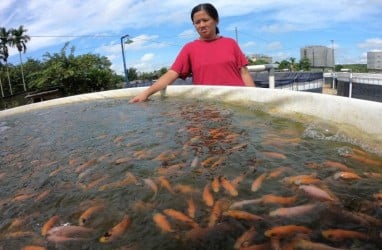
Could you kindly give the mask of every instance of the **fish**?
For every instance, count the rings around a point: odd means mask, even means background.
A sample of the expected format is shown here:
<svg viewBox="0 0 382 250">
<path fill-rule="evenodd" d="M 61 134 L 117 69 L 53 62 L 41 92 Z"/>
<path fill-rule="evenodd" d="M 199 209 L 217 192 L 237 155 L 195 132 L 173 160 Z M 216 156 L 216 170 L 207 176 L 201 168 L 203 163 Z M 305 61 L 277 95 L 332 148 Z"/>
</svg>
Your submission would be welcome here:
<svg viewBox="0 0 382 250">
<path fill-rule="evenodd" d="M 298 238 L 298 239 L 293 240 L 292 245 L 294 250 L 295 249 L 310 250 L 308 249 L 316 250 L 346 250 L 343 248 L 339 248 L 333 247 L 323 243 L 313 242 L 309 240 L 305 239 Z"/>
<path fill-rule="evenodd" d="M 20 249 L 23 250 L 45 250 L 48 249 L 42 246 L 31 245 L 27 245 L 25 246 L 24 246 Z"/>
<path fill-rule="evenodd" d="M 89 238 L 93 236 L 95 231 L 94 229 L 81 226 L 69 225 L 61 225 L 63 226 L 58 226 L 51 228 L 46 234 L 48 242 L 49 241 L 53 241 L 64 238 L 68 238 L 68 240 L 79 238 L 80 239 Z"/>
<path fill-rule="evenodd" d="M 131 223 L 131 219 L 129 215 L 126 214 L 119 223 L 114 226 L 110 229 L 104 235 L 100 237 L 99 242 L 104 243 L 108 243 L 113 241 L 116 239 L 121 237 L 125 232 L 128 227 Z"/>
<path fill-rule="evenodd" d="M 174 231 L 171 226 L 165 215 L 162 214 L 158 212 L 153 215 L 153 219 L 157 227 L 161 229 L 163 233 L 164 232 L 167 233 L 171 232 L 175 232 Z"/>
<path fill-rule="evenodd" d="M 219 156 L 213 155 L 215 156 L 211 156 L 207 158 L 201 162 L 201 166 L 206 168 L 207 167 L 215 162 L 219 160 Z"/>
<path fill-rule="evenodd" d="M 171 194 L 174 194 L 175 193 L 171 185 L 171 184 L 168 179 L 163 176 L 159 176 L 158 179 L 162 187 L 166 188 Z"/>
<path fill-rule="evenodd" d="M 247 174 L 248 173 L 244 172 L 242 173 L 233 179 L 231 181 L 232 184 L 236 187 L 243 181 Z"/>
<path fill-rule="evenodd" d="M 242 247 L 248 247 L 255 243 L 255 239 L 257 235 L 257 231 L 255 227 L 251 227 L 246 231 L 243 234 L 237 238 L 234 244 L 234 249 L 242 249 Z"/>
<path fill-rule="evenodd" d="M 266 178 L 269 179 L 273 179 L 278 177 L 286 171 L 289 169 L 286 167 L 280 167 L 276 169 L 269 173 L 268 174 Z"/>
<path fill-rule="evenodd" d="M 232 218 L 245 220 L 250 221 L 263 221 L 264 219 L 263 217 L 256 215 L 252 213 L 241 210 L 229 210 L 225 212 L 224 211 L 223 215 L 232 217 Z"/>
<path fill-rule="evenodd" d="M 281 180 L 282 183 L 287 185 L 291 185 L 301 182 L 298 180 L 305 178 L 317 177 L 316 176 L 317 174 L 315 173 L 311 173 L 313 174 L 307 175 L 305 174 L 292 176 L 286 177 Z"/>
<path fill-rule="evenodd" d="M 227 157 L 221 156 L 223 157 L 219 157 L 216 161 L 211 164 L 210 168 L 214 168 L 217 167 L 223 163 L 226 158 Z"/>
<path fill-rule="evenodd" d="M 343 180 L 349 181 L 354 180 L 361 179 L 361 177 L 355 173 L 353 172 L 340 171 L 340 172 L 335 173 L 333 177 L 336 180 L 340 179 Z"/>
<path fill-rule="evenodd" d="M 266 243 L 254 244 L 249 246 L 243 247 L 238 248 L 241 250 L 267 250 L 272 249 L 270 243 L 271 242 L 264 242 Z"/>
<path fill-rule="evenodd" d="M 215 176 L 214 178 L 213 176 L 213 179 L 211 183 L 211 187 L 212 189 L 215 193 L 219 192 L 220 188 L 220 186 L 219 177 Z"/>
<path fill-rule="evenodd" d="M 280 159 L 285 159 L 287 158 L 286 155 L 285 155 L 281 153 L 269 151 L 262 151 L 264 152 L 260 152 L 264 155 L 271 158 Z"/>
<path fill-rule="evenodd" d="M 164 208 L 163 213 L 172 218 L 178 221 L 180 221 L 185 223 L 188 225 L 189 225 L 194 228 L 199 226 L 194 220 L 186 215 L 182 212 L 178 211 L 174 209 L 165 209 Z"/>
<path fill-rule="evenodd" d="M 293 183 L 294 184 L 298 186 L 299 185 L 300 185 L 317 184 L 321 182 L 321 179 L 315 177 L 309 176 L 305 176 L 307 177 L 302 177 L 295 180 Z"/>
<path fill-rule="evenodd" d="M 176 184 L 174 188 L 175 191 L 178 192 L 185 194 L 194 194 L 199 193 L 200 189 L 199 191 L 198 189 L 193 187 L 190 185 L 180 184 Z"/>
<path fill-rule="evenodd" d="M 212 207 L 214 203 L 214 198 L 210 190 L 210 185 L 208 184 L 206 184 L 203 190 L 202 196 L 203 200 L 207 206 Z"/>
<path fill-rule="evenodd" d="M 238 192 L 236 188 L 229 180 L 222 176 L 221 175 L 219 179 L 220 181 L 220 182 L 223 187 L 230 195 L 234 197 L 237 196 L 238 196 Z"/>
<path fill-rule="evenodd" d="M 254 199 L 238 201 L 232 203 L 229 208 L 232 209 L 242 208 L 243 206 L 253 204 L 258 204 L 262 202 L 262 198 L 257 198 L 259 199 Z"/>
<path fill-rule="evenodd" d="M 195 218 L 196 210 L 196 206 L 194 200 L 192 198 L 188 198 L 190 199 L 187 199 L 187 213 L 190 218 Z"/>
<path fill-rule="evenodd" d="M 346 155 L 346 156 L 359 162 L 369 165 L 378 166 L 376 167 L 381 167 L 382 165 L 382 161 L 375 160 L 368 158 L 369 157 L 364 155 L 350 154 Z"/>
<path fill-rule="evenodd" d="M 365 233 L 360 232 L 356 231 L 341 229 L 326 229 L 328 230 L 323 230 L 321 231 L 321 235 L 328 240 L 333 241 L 341 241 L 345 239 L 353 239 L 368 240 L 369 238 L 369 236 Z"/>
<path fill-rule="evenodd" d="M 261 203 L 266 204 L 272 204 L 289 205 L 295 203 L 297 199 L 297 195 L 288 197 L 273 195 L 274 194 L 269 194 L 261 197 Z"/>
<path fill-rule="evenodd" d="M 90 207 L 87 209 L 80 215 L 79 220 L 79 225 L 82 226 L 88 225 L 90 220 L 94 214 L 95 213 L 99 212 L 104 210 L 106 208 L 102 205 L 96 205 L 91 207 Z"/>
<path fill-rule="evenodd" d="M 274 217 L 291 217 L 305 214 L 306 213 L 313 211 L 317 206 L 316 204 L 307 204 L 303 205 L 300 205 L 292 207 L 285 207 L 279 208 L 269 212 L 269 216 Z"/>
<path fill-rule="evenodd" d="M 252 192 L 257 192 L 260 188 L 267 175 L 267 173 L 263 173 L 259 176 L 252 182 L 251 189 Z"/>
<path fill-rule="evenodd" d="M 334 161 L 333 161 L 328 160 L 323 163 L 323 164 L 325 167 L 329 167 L 337 169 L 343 171 L 351 172 L 352 170 L 347 166 L 343 163 Z"/>
<path fill-rule="evenodd" d="M 222 216 L 223 212 L 228 209 L 229 205 L 229 201 L 228 201 L 224 199 L 220 199 L 216 201 L 211 210 L 210 217 L 209 215 L 208 227 L 212 227 L 215 226 Z"/>
<path fill-rule="evenodd" d="M 144 178 L 143 180 L 146 185 L 154 192 L 154 197 L 156 197 L 158 191 L 158 187 L 156 183 L 150 178 Z"/>
<path fill-rule="evenodd" d="M 297 233 L 309 234 L 313 231 L 309 228 L 304 226 L 296 225 L 290 224 L 292 225 L 288 225 L 276 226 L 272 228 L 265 231 L 264 234 L 266 237 L 273 238 L 271 237 L 282 238 L 289 237 Z"/>
<path fill-rule="evenodd" d="M 82 164 L 75 169 L 75 173 L 80 173 L 82 172 L 87 168 L 97 163 L 97 159 L 91 159 L 86 162 Z"/>
<path fill-rule="evenodd" d="M 116 159 L 114 163 L 117 165 L 119 165 L 130 161 L 133 159 L 130 157 L 122 157 L 124 158 L 120 158 Z"/>
<path fill-rule="evenodd" d="M 315 198 L 322 201 L 334 201 L 335 199 L 327 192 L 313 185 L 300 185 L 299 188 L 300 189 L 304 191 L 305 193 L 311 197 Z"/>
<path fill-rule="evenodd" d="M 59 222 L 60 218 L 58 215 L 53 215 L 55 216 L 52 216 L 49 220 L 45 222 L 43 226 L 42 225 L 41 234 L 42 236 L 46 236 L 47 232 L 54 226 Z"/>
</svg>

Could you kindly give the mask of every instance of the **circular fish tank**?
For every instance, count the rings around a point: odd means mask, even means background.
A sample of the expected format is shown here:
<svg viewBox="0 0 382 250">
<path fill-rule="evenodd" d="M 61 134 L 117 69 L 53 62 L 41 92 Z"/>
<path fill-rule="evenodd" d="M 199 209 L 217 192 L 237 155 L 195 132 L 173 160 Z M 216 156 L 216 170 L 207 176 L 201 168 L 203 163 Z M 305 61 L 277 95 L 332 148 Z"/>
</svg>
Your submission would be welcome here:
<svg viewBox="0 0 382 250">
<path fill-rule="evenodd" d="M 382 128 L 381 124 L 382 107 L 380 103 L 314 93 L 241 87 L 171 86 L 144 103 L 128 104 L 129 99 L 139 93 L 143 88 L 123 89 L 69 97 L 32 104 L 0 112 L 0 214 L 0 249 L 380 249 L 382 245 Z"/>
</svg>

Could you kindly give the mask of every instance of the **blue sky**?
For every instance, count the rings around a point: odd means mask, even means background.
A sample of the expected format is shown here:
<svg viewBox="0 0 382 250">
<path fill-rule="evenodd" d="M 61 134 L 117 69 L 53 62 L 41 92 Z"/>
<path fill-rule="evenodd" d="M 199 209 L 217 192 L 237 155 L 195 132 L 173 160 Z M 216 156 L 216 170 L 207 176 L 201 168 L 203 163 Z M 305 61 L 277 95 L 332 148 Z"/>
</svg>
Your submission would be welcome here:
<svg viewBox="0 0 382 250">
<path fill-rule="evenodd" d="M 170 66 L 181 48 L 186 43 L 198 37 L 191 22 L 190 10 L 201 1 L 181 0 L 32 0 L 0 0 L 0 27 L 16 28 L 23 24 L 32 40 L 27 43 L 27 51 L 23 56 L 24 60 L 31 58 L 42 60 L 45 53 L 58 53 L 67 41 L 75 48 L 75 54 L 93 53 L 108 57 L 115 71 L 122 74 L 123 65 L 120 41 L 121 36 L 128 34 L 133 42 L 125 46 L 126 61 L 127 67 L 135 67 L 141 72 L 151 71 Z M 245 54 L 264 54 L 272 57 L 274 62 L 292 58 L 300 59 L 300 48 L 312 45 L 334 46 L 335 52 L 335 61 L 340 64 L 357 63 L 366 63 L 366 52 L 371 51 L 382 51 L 382 0 L 259 0 L 217 0 L 211 2 L 218 9 L 220 17 L 219 27 L 222 35 L 236 39 Z M 10 62 L 17 65 L 19 61 L 16 49 L 11 49 Z"/>
</svg>

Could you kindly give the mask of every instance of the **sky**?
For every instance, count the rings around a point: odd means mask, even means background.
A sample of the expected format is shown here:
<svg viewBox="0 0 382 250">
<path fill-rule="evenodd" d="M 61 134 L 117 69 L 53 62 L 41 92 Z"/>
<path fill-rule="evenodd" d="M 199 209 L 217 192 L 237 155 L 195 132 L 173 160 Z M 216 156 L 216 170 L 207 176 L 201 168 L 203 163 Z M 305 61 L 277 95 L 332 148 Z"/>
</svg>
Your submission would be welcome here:
<svg viewBox="0 0 382 250">
<path fill-rule="evenodd" d="M 183 45 L 198 38 L 190 17 L 190 12 L 195 5 L 204 2 L 188 0 L 28 0 L 0 0 L 0 27 L 15 28 L 23 25 L 31 39 L 27 44 L 26 53 L 22 55 L 24 61 L 30 58 L 44 61 L 44 54 L 59 53 L 67 41 L 70 47 L 74 47 L 76 55 L 90 53 L 105 56 L 112 62 L 112 69 L 123 75 L 123 62 L 121 40 L 128 41 L 123 36 L 127 35 L 132 42 L 123 46 L 127 68 L 135 68 L 140 72 L 150 72 L 165 67 L 170 67 Z M 319 45 L 335 49 L 335 64 L 366 63 L 366 56 L 368 51 L 382 51 L 382 0 L 241 0 L 218 0 L 210 2 L 218 9 L 220 34 L 237 40 L 242 50 L 246 55 L 261 54 L 272 57 L 274 62 L 294 58 L 300 60 L 300 49 L 306 46 Z M 15 65 L 19 64 L 18 51 L 12 47 L 8 61 Z"/>
</svg>

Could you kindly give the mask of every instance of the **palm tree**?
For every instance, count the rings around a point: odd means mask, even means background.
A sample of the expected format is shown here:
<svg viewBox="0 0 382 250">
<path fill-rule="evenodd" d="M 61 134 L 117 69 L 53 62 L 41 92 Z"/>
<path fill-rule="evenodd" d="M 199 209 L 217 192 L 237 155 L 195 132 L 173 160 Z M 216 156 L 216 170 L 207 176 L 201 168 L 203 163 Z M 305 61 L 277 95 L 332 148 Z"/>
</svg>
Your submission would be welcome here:
<svg viewBox="0 0 382 250">
<path fill-rule="evenodd" d="M 27 46 L 26 48 L 26 44 L 30 39 L 30 37 L 24 33 L 28 31 L 27 30 L 26 28 L 25 30 L 22 24 L 18 29 L 11 29 L 12 38 L 11 38 L 10 42 L 11 46 L 16 46 L 19 53 L 21 69 L 22 79 L 23 83 L 24 91 L 27 91 L 25 80 L 24 78 L 23 67 L 21 52 L 26 52 Z"/>
<path fill-rule="evenodd" d="M 4 92 L 1 78 L 1 73 L 0 76 L 0 88 L 2 97 L 6 96 L 4 94 Z M 0 70 L 3 66 L 0 60 Z M 0 53 L 0 58 L 2 58 L 2 56 Z"/>
<path fill-rule="evenodd" d="M 0 59 L 4 61 L 7 71 L 8 81 L 11 95 L 13 95 L 13 93 L 10 78 L 8 67 L 7 60 L 9 56 L 8 50 L 8 46 L 10 39 L 10 31 L 3 27 L 0 27 Z"/>
</svg>

